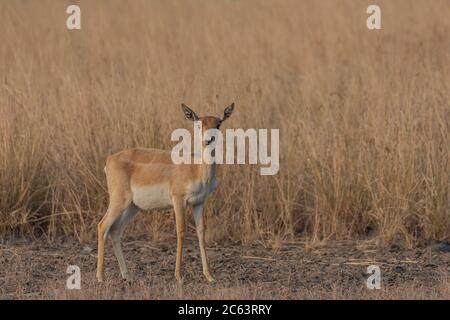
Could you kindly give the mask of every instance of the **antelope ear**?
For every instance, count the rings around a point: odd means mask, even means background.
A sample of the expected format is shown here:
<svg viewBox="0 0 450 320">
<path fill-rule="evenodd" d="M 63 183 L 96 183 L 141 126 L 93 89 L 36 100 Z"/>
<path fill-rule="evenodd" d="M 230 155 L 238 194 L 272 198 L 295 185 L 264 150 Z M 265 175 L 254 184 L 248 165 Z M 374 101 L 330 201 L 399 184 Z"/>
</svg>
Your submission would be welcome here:
<svg viewBox="0 0 450 320">
<path fill-rule="evenodd" d="M 225 108 L 223 117 L 222 117 L 221 121 L 223 122 L 225 120 L 230 117 L 234 109 L 234 103 L 231 104 L 231 105 L 226 108 Z"/>
<path fill-rule="evenodd" d="M 188 120 L 195 121 L 199 120 L 199 118 L 193 110 L 192 110 L 184 104 L 182 104 L 182 109 L 185 116 Z"/>
</svg>

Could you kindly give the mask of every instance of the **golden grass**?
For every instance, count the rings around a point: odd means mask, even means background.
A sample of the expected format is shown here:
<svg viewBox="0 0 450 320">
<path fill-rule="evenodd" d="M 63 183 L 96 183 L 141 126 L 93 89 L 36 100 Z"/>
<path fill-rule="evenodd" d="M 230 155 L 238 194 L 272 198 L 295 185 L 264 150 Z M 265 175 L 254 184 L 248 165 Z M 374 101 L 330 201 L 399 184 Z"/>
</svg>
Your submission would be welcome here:
<svg viewBox="0 0 450 320">
<path fill-rule="evenodd" d="M 258 168 L 251 166 L 223 166 L 219 173 L 220 187 L 207 206 L 209 241 L 252 241 L 266 239 L 276 242 L 307 235 L 313 243 L 331 239 L 372 238 L 384 246 L 396 242 L 410 247 L 423 240 L 448 238 L 450 234 L 450 95 L 450 24 L 447 1 L 378 1 L 382 9 L 382 31 L 370 31 L 365 27 L 367 1 L 224 1 L 93 1 L 78 1 L 82 10 L 82 31 L 68 31 L 65 27 L 67 1 L 16 1 L 0 3 L 0 220 L 1 237 L 43 235 L 50 240 L 59 235 L 73 236 L 82 241 L 91 240 L 107 203 L 103 169 L 106 156 L 121 149 L 136 146 L 171 148 L 170 134 L 173 129 L 187 125 L 179 108 L 183 101 L 201 114 L 218 114 L 231 102 L 236 102 L 236 109 L 227 126 L 237 128 L 280 128 L 281 169 L 277 176 L 260 176 Z M 173 226 L 172 217 L 160 213 L 138 218 L 128 232 L 151 232 L 155 238 Z"/>
</svg>

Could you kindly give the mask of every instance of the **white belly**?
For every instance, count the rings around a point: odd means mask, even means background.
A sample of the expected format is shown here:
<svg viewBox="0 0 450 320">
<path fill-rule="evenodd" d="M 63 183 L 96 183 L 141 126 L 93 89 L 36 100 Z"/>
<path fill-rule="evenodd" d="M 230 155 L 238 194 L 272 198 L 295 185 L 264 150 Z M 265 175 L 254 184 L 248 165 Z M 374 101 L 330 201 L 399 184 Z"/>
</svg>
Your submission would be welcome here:
<svg viewBox="0 0 450 320">
<path fill-rule="evenodd" d="M 134 204 L 140 208 L 145 210 L 156 209 L 161 209 L 170 208 L 173 206 L 170 195 L 169 190 L 168 184 L 160 184 L 162 185 L 146 186 L 130 186 L 133 194 L 133 200 Z"/>
</svg>

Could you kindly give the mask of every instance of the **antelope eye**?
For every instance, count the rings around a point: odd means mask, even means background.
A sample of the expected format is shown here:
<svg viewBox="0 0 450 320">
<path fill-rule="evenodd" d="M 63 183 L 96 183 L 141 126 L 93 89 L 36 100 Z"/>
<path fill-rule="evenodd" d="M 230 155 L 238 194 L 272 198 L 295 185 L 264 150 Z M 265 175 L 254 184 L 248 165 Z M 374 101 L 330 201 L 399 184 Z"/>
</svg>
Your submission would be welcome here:
<svg viewBox="0 0 450 320">
<path fill-rule="evenodd" d="M 205 141 L 207 146 L 208 145 L 209 145 L 215 141 L 215 136 L 212 136 L 209 140 Z"/>
</svg>

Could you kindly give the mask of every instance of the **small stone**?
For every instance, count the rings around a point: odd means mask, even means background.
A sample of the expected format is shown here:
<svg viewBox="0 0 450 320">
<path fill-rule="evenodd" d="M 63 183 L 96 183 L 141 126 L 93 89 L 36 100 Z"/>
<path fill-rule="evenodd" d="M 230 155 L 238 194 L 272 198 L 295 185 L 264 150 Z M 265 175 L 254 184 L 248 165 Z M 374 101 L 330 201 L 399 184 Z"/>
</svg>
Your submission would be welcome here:
<svg viewBox="0 0 450 320">
<path fill-rule="evenodd" d="M 401 266 L 396 266 L 395 269 L 396 272 L 401 272 L 405 271 L 405 268 Z"/>
<path fill-rule="evenodd" d="M 449 241 L 445 241 L 441 243 L 440 243 L 439 247 L 439 251 L 444 252 L 450 252 L 450 243 Z"/>
</svg>

